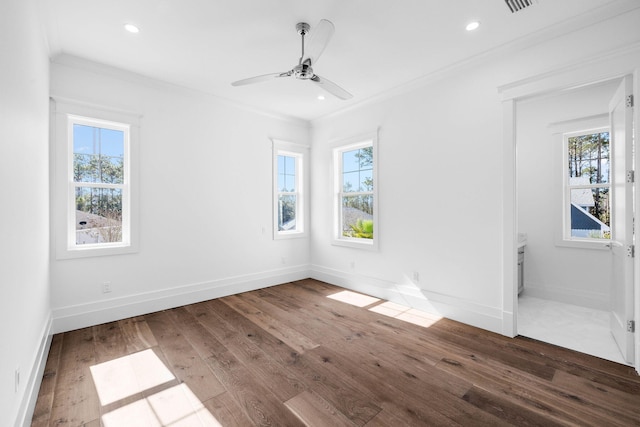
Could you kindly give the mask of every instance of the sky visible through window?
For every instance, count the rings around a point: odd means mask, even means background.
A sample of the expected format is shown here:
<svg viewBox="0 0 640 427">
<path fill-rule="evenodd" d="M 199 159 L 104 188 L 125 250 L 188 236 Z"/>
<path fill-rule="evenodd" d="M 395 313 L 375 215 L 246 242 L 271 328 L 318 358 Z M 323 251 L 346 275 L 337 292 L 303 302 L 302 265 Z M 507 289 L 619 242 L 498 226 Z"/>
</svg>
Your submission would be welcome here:
<svg viewBox="0 0 640 427">
<path fill-rule="evenodd" d="M 290 156 L 278 155 L 278 187 L 279 191 L 284 192 L 296 192 L 296 174 L 295 165 L 296 161 L 295 157 Z"/>
<path fill-rule="evenodd" d="M 122 158 L 124 155 L 124 131 L 74 124 L 74 134 L 73 138 L 74 146 L 74 153 L 78 154 L 101 155 L 113 157 L 118 157 Z"/>
<path fill-rule="evenodd" d="M 343 192 L 356 192 L 371 191 L 373 184 L 373 168 L 372 159 L 366 147 L 354 150 L 343 152 Z"/>
</svg>

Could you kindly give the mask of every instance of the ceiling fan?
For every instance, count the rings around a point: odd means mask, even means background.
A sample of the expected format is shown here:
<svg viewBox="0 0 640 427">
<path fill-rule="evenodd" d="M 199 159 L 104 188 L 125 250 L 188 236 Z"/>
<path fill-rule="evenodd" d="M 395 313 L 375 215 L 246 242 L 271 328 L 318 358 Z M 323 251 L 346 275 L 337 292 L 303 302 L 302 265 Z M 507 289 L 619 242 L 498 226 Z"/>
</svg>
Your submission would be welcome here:
<svg viewBox="0 0 640 427">
<path fill-rule="evenodd" d="M 262 82 L 271 80 L 275 78 L 289 77 L 293 76 L 297 79 L 310 81 L 340 99 L 345 100 L 354 97 L 349 92 L 329 80 L 314 73 L 312 66 L 315 64 L 333 35 L 335 29 L 332 22 L 322 19 L 314 29 L 312 36 L 305 52 L 305 35 L 310 31 L 310 25 L 306 23 L 301 22 L 296 25 L 296 29 L 302 40 L 302 53 L 298 63 L 294 68 L 286 72 L 266 74 L 233 82 L 231 86 L 239 86 Z"/>
</svg>

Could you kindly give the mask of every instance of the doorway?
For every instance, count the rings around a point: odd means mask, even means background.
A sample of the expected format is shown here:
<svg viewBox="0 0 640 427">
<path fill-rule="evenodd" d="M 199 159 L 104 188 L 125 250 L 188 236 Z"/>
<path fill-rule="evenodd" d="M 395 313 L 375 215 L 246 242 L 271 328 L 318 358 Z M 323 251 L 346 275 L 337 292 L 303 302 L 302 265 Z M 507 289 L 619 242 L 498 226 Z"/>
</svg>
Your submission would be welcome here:
<svg viewBox="0 0 640 427">
<path fill-rule="evenodd" d="M 626 244 L 614 245 L 617 241 L 612 235 L 611 219 L 629 217 L 633 213 L 612 211 L 633 205 L 631 201 L 616 205 L 611 197 L 614 192 L 613 178 L 618 179 L 610 148 L 614 145 L 609 139 L 614 131 L 610 122 L 611 103 L 625 79 L 615 79 L 568 90 L 558 91 L 516 100 L 514 105 L 515 117 L 516 226 L 518 235 L 525 238 L 524 289 L 515 299 L 517 333 L 621 363 L 633 362 L 633 335 L 630 343 L 623 343 L 621 353 L 611 331 L 619 328 L 620 315 L 612 315 L 612 307 L 617 301 L 633 302 L 633 297 L 617 297 L 613 290 L 619 285 L 618 293 L 623 292 L 626 285 L 633 289 L 632 273 L 628 284 L 621 286 L 615 272 L 619 271 L 620 253 Z M 583 137 L 586 142 L 580 147 L 578 169 L 573 168 L 569 158 L 572 149 L 569 143 L 571 135 Z M 617 160 L 617 167 L 624 172 L 627 167 Z M 623 259 L 623 265 L 632 267 L 632 263 Z M 597 156 L 589 154 L 589 150 L 598 152 Z M 622 306 L 618 311 L 630 309 Z M 600 144 L 596 150 L 595 140 Z M 625 230 L 621 225 L 616 230 Z M 630 338 L 626 335 L 618 340 Z"/>
</svg>

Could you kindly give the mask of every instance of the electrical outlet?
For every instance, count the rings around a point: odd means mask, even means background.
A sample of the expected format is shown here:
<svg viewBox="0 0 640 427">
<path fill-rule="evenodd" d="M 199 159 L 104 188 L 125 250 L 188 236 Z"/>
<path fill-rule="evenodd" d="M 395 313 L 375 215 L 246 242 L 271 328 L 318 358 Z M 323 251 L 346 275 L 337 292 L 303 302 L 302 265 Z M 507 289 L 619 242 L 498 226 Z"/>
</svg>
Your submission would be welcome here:
<svg viewBox="0 0 640 427">
<path fill-rule="evenodd" d="M 419 282 L 419 273 L 416 271 L 415 270 L 412 274 L 412 278 L 415 283 Z"/>
<path fill-rule="evenodd" d="M 105 281 L 103 282 L 102 283 L 102 292 L 105 293 L 109 293 L 112 291 L 111 286 L 111 282 L 109 281 Z"/>
<path fill-rule="evenodd" d="M 281 260 L 282 264 L 286 264 L 286 257 L 282 257 Z"/>
<path fill-rule="evenodd" d="M 351 261 L 349 265 L 350 265 L 350 267 L 352 270 L 355 269 L 355 261 Z"/>
<path fill-rule="evenodd" d="M 14 376 L 14 392 L 18 392 L 20 385 L 20 367 L 16 368 Z"/>
</svg>

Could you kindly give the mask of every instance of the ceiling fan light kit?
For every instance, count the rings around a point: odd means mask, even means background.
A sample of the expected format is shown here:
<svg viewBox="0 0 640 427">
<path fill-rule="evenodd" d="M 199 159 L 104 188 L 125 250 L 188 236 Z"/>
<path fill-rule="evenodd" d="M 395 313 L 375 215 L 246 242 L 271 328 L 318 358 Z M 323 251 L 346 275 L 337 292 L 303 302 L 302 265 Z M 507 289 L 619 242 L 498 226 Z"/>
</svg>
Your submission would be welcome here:
<svg viewBox="0 0 640 427">
<path fill-rule="evenodd" d="M 301 56 L 299 59 L 298 64 L 288 71 L 280 73 L 272 73 L 249 78 L 233 82 L 231 86 L 240 86 L 262 82 L 284 77 L 293 77 L 300 80 L 307 80 L 319 86 L 326 91 L 340 99 L 345 100 L 354 97 L 349 92 L 329 80 L 314 73 L 312 66 L 315 64 L 330 40 L 335 30 L 334 26 L 330 21 L 322 19 L 315 28 L 307 45 L 305 43 L 305 36 L 309 33 L 311 28 L 308 23 L 302 22 L 296 24 L 296 30 L 301 37 Z"/>
</svg>

